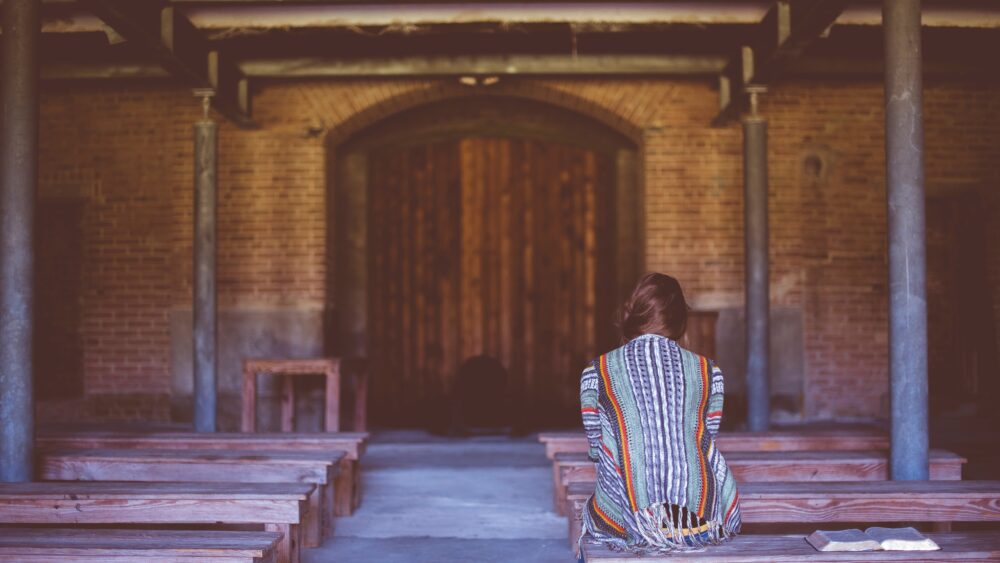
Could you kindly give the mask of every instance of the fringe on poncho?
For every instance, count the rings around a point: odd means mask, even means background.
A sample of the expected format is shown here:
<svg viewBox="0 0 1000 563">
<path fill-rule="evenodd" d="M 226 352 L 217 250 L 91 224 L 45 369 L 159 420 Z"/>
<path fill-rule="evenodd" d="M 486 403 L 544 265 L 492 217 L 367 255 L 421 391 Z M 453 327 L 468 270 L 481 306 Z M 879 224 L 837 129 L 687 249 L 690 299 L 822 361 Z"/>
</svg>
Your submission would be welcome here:
<svg viewBox="0 0 1000 563">
<path fill-rule="evenodd" d="M 676 341 L 657 335 L 643 335 L 596 359 L 581 376 L 581 412 L 588 440 L 590 458 L 597 463 L 597 485 L 583 512 L 583 533 L 614 548 L 640 552 L 659 552 L 697 548 L 716 543 L 739 532 L 741 525 L 738 493 L 733 475 L 715 444 L 722 413 L 723 379 L 721 371 L 709 360 L 680 347 Z M 706 532 L 685 537 L 685 531 L 703 525 Z"/>
</svg>

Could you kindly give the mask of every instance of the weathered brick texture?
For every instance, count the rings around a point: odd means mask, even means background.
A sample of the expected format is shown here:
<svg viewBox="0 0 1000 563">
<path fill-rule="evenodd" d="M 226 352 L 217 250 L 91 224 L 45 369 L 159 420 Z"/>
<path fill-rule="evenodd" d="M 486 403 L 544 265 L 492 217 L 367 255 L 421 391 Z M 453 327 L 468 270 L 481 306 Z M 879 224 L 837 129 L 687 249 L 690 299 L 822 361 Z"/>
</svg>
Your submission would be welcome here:
<svg viewBox="0 0 1000 563">
<path fill-rule="evenodd" d="M 42 106 L 41 197 L 85 197 L 83 291 L 82 296 L 85 385 L 88 397 L 169 393 L 170 310 L 189 306 L 191 293 L 192 123 L 200 117 L 200 105 L 186 89 L 120 84 L 45 91 Z M 878 82 L 810 82 L 779 85 L 766 95 L 761 110 L 770 120 L 772 302 L 804 311 L 806 419 L 884 416 L 887 387 L 886 262 L 882 89 Z M 326 299 L 327 179 L 327 137 L 339 140 L 392 113 L 427 102 L 480 93 L 451 81 L 306 81 L 262 86 L 253 103 L 260 129 L 244 131 L 226 123 L 221 128 L 219 158 L 219 294 L 221 306 L 322 306 Z M 680 277 L 697 308 L 739 307 L 743 301 L 741 129 L 736 125 L 718 129 L 707 126 L 717 109 L 717 95 L 705 80 L 568 80 L 506 79 L 486 93 L 534 98 L 575 110 L 614 126 L 639 143 L 645 185 L 647 266 Z M 926 94 L 927 176 L 928 186 L 979 185 L 992 195 L 990 267 L 995 315 L 1000 320 L 1000 181 L 1000 89 L 994 86 L 928 83 Z M 150 406 L 147 418 L 166 417 L 162 408 Z M 135 410 L 121 409 L 121 417 L 140 416 Z"/>
</svg>

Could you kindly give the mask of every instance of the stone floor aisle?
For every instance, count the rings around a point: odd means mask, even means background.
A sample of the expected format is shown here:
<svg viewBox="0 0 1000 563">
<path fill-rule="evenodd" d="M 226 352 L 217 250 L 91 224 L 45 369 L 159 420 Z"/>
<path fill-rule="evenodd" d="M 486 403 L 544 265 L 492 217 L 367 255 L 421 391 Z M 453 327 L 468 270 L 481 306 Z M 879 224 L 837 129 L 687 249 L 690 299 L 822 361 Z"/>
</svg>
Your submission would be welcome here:
<svg viewBox="0 0 1000 563">
<path fill-rule="evenodd" d="M 496 438 L 444 439 L 410 431 L 375 433 L 362 463 L 363 503 L 353 517 L 337 519 L 335 537 L 319 548 L 303 550 L 303 563 L 372 561 L 378 563 L 499 562 L 538 563 L 574 561 L 566 541 L 567 521 L 552 511 L 551 470 L 541 446 L 533 437 L 516 439 Z"/>
</svg>

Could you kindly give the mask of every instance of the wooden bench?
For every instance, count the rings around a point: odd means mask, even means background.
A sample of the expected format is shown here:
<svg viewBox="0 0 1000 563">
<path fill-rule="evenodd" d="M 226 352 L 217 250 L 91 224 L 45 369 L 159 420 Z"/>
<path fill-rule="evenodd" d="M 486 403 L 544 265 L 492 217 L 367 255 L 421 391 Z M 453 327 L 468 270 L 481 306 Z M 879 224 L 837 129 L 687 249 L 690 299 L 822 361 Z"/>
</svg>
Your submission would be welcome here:
<svg viewBox="0 0 1000 563">
<path fill-rule="evenodd" d="M 341 450 L 346 454 L 335 482 L 335 507 L 337 516 L 349 516 L 360 504 L 361 494 L 358 461 L 364 453 L 369 435 L 363 432 L 315 433 L 226 433 L 101 431 L 91 432 L 61 432 L 41 432 L 36 439 L 38 447 L 56 449 L 106 449 L 235 450 L 257 451 L 261 450 L 309 452 L 315 451 L 326 452 Z"/>
<path fill-rule="evenodd" d="M 0 560 L 12 563 L 49 563 L 55 560 L 78 563 L 98 563 L 109 562 L 130 563 L 138 561 L 146 563 L 273 563 L 277 561 L 276 547 L 282 535 L 276 532 L 109 529 L 0 528 Z"/>
<path fill-rule="evenodd" d="M 740 485 L 740 504 L 743 523 L 909 522 L 1000 521 L 1000 481 L 871 481 L 867 482 L 784 482 L 744 483 Z M 594 493 L 595 483 L 579 482 L 568 486 L 567 497 L 571 509 L 569 521 L 569 536 L 571 545 L 575 545 L 582 526 L 581 513 L 587 500 Z"/>
<path fill-rule="evenodd" d="M 36 473 L 40 480 L 71 481 L 75 480 L 94 481 L 200 482 L 280 483 L 313 483 L 317 488 L 309 497 L 309 513 L 304 525 L 303 542 L 306 547 L 319 547 L 324 537 L 332 537 L 334 502 L 334 482 L 344 452 L 285 452 L 222 450 L 215 451 L 193 450 L 94 449 L 88 450 L 63 449 L 58 450 L 42 449 L 37 451 Z"/>
<path fill-rule="evenodd" d="M 938 533 L 926 534 L 941 547 L 941 551 L 925 552 L 905 552 L 893 551 L 824 553 L 817 551 L 800 535 L 742 535 L 724 543 L 698 552 L 677 552 L 662 556 L 641 556 L 613 551 L 602 545 L 586 540 L 582 545 L 585 561 L 589 563 L 667 563 L 680 560 L 695 560 L 702 563 L 749 563 L 806 562 L 817 563 L 894 561 L 899 562 L 988 561 L 1000 560 L 1000 532 L 964 532 L 959 533 Z"/>
<path fill-rule="evenodd" d="M 265 530 L 282 533 L 276 552 L 280 563 L 298 563 L 300 547 L 300 525 L 308 512 L 307 499 L 315 487 L 311 484 L 286 483 L 169 483 L 76 481 L 69 482 L 0 483 L 0 522 L 7 524 L 25 524 L 81 525 L 86 524 L 151 525 L 172 524 L 201 525 L 240 524 L 264 525 Z"/>
<path fill-rule="evenodd" d="M 717 447 L 725 453 L 737 452 L 772 451 L 836 451 L 889 450 L 889 437 L 883 430 L 873 429 L 813 430 L 775 430 L 763 432 L 721 432 L 716 439 Z M 585 435 L 580 431 L 539 433 L 539 441 L 545 445 L 546 455 L 549 459 L 555 459 L 555 454 L 560 452 L 585 453 L 589 450 Z"/>
<path fill-rule="evenodd" d="M 738 451 L 724 455 L 738 482 L 799 481 L 877 481 L 889 479 L 889 454 L 884 451 L 863 451 L 745 452 Z M 565 515 L 565 491 L 570 482 L 591 482 L 596 480 L 596 466 L 582 453 L 570 453 L 562 452 L 555 455 L 553 466 L 558 479 L 555 491 L 557 498 L 556 511 L 561 515 Z M 944 450 L 930 450 L 930 479 L 935 480 L 961 480 L 962 468 L 967 461 L 964 457 Z"/>
</svg>

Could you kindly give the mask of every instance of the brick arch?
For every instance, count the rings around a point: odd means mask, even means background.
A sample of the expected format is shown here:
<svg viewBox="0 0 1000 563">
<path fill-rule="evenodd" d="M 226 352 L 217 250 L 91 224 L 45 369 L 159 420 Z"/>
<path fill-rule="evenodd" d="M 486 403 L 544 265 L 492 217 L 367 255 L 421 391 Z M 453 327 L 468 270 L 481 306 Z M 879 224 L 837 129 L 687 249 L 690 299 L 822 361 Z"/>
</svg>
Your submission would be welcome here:
<svg viewBox="0 0 1000 563">
<path fill-rule="evenodd" d="M 604 106 L 576 95 L 535 82 L 515 80 L 501 82 L 492 86 L 471 87 L 442 81 L 426 88 L 412 90 L 381 101 L 360 111 L 333 127 L 326 137 L 327 148 L 334 149 L 369 127 L 396 114 L 425 105 L 452 99 L 486 96 L 525 99 L 545 103 L 575 112 L 601 123 L 624 136 L 637 147 L 642 147 L 643 128 Z"/>
</svg>

